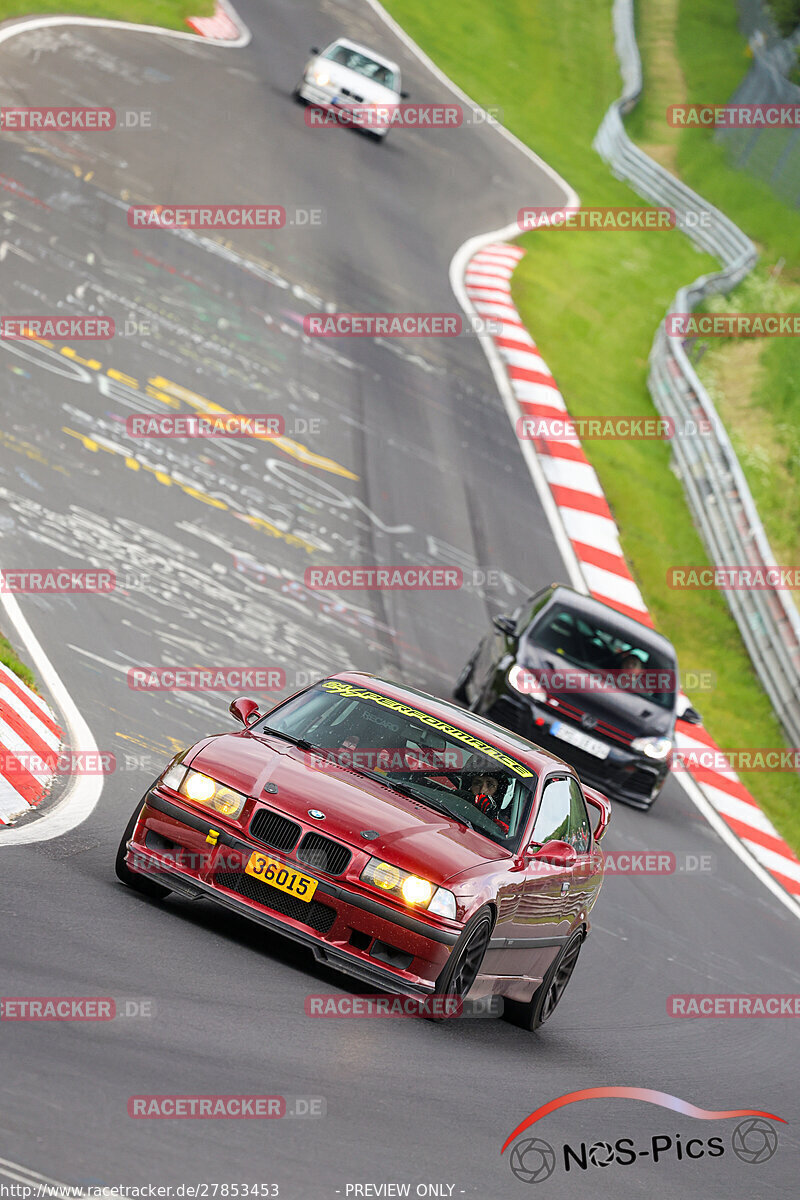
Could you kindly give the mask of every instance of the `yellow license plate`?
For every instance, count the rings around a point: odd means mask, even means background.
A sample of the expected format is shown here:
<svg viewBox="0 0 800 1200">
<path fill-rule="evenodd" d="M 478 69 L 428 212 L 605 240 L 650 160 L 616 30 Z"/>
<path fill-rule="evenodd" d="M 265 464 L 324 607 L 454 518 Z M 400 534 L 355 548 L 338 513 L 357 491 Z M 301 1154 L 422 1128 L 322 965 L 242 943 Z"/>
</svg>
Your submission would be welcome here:
<svg viewBox="0 0 800 1200">
<path fill-rule="evenodd" d="M 246 873 L 270 885 L 305 901 L 311 901 L 317 886 L 317 881 L 276 860 L 270 858 L 258 852 L 253 852 L 245 869 Z"/>
</svg>

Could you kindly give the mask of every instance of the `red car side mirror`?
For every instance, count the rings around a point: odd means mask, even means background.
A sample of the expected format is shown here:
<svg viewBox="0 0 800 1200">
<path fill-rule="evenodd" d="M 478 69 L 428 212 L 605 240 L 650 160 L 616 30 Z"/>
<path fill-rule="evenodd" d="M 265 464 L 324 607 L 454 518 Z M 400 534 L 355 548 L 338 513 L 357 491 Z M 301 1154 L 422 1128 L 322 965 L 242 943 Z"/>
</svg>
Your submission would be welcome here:
<svg viewBox="0 0 800 1200">
<path fill-rule="evenodd" d="M 584 786 L 583 790 L 586 801 L 595 808 L 599 810 L 600 815 L 593 832 L 595 841 L 600 841 L 604 835 L 611 817 L 611 805 L 609 801 L 603 794 L 592 788 Z"/>
<path fill-rule="evenodd" d="M 233 716 L 241 722 L 246 728 L 252 723 L 251 719 L 255 714 L 259 714 L 259 706 L 254 700 L 244 697 L 240 697 L 233 700 L 229 706 L 229 710 Z"/>
<path fill-rule="evenodd" d="M 535 850 L 535 843 L 529 849 L 534 855 L 537 861 L 546 863 L 553 866 L 567 868 L 573 866 L 577 860 L 577 852 L 570 844 L 560 840 L 551 840 Z"/>
</svg>

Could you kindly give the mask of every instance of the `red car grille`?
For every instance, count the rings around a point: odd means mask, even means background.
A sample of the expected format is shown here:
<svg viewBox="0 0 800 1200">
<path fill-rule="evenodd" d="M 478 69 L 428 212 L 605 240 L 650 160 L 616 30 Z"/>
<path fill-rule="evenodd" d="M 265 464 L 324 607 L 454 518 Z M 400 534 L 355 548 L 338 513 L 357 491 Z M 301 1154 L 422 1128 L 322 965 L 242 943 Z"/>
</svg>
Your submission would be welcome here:
<svg viewBox="0 0 800 1200">
<path fill-rule="evenodd" d="M 246 874 L 227 872 L 218 872 L 214 878 L 216 884 L 282 915 L 287 916 L 321 933 L 327 933 L 336 918 L 336 910 L 313 899 L 308 902 L 288 894 Z"/>
<path fill-rule="evenodd" d="M 255 815 L 250 823 L 249 832 L 252 837 L 275 849 L 286 851 L 291 850 L 296 844 L 300 836 L 302 829 L 300 825 L 269 809 L 261 809 Z"/>
<path fill-rule="evenodd" d="M 295 854 L 296 858 L 303 863 L 332 875 L 341 875 L 347 867 L 352 857 L 351 852 L 344 846 L 320 834 L 313 832 L 307 832 L 303 838 Z"/>
</svg>

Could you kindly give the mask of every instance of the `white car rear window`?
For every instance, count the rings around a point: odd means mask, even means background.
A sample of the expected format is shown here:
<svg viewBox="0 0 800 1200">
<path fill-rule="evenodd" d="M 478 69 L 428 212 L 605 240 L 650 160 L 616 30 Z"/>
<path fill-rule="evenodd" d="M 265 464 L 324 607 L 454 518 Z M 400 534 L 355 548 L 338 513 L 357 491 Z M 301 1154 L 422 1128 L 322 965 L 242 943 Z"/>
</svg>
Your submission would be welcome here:
<svg viewBox="0 0 800 1200">
<path fill-rule="evenodd" d="M 324 53 L 323 57 L 339 64 L 381 85 L 396 91 L 397 87 L 397 74 L 387 66 L 365 55 L 346 46 L 334 44 Z"/>
</svg>

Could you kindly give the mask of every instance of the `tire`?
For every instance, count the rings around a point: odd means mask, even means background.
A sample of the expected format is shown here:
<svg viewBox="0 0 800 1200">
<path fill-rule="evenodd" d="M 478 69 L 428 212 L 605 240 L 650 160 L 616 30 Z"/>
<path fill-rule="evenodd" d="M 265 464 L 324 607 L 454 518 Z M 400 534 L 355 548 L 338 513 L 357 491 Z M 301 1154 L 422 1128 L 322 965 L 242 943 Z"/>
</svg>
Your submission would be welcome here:
<svg viewBox="0 0 800 1200">
<path fill-rule="evenodd" d="M 162 899 L 171 894 L 171 889 L 159 884 L 147 877 L 131 870 L 126 863 L 127 843 L 132 836 L 142 810 L 144 806 L 143 802 L 137 806 L 128 823 L 122 837 L 117 853 L 115 863 L 115 873 L 120 882 L 131 888 L 138 893 L 153 899 Z"/>
<path fill-rule="evenodd" d="M 296 104 L 305 106 L 307 102 L 300 92 L 300 85 L 297 85 L 292 92 L 292 98 Z"/>
<path fill-rule="evenodd" d="M 436 982 L 434 995 L 445 996 L 465 997 L 474 983 L 478 974 L 490 940 L 494 922 L 492 911 L 487 906 L 477 912 L 468 922 L 454 946 L 446 963 Z"/>
<path fill-rule="evenodd" d="M 573 934 L 552 963 L 543 980 L 528 1002 L 505 1000 L 504 1007 L 504 1017 L 512 1023 L 529 1031 L 535 1031 L 551 1016 L 560 1001 L 573 973 L 584 938 L 583 931 L 578 931 Z"/>
</svg>

